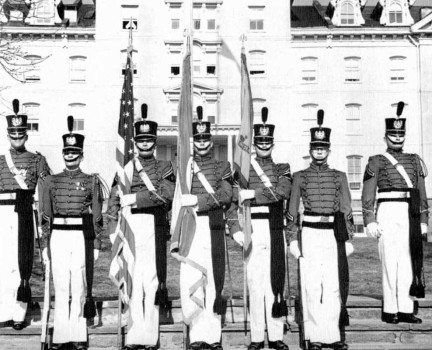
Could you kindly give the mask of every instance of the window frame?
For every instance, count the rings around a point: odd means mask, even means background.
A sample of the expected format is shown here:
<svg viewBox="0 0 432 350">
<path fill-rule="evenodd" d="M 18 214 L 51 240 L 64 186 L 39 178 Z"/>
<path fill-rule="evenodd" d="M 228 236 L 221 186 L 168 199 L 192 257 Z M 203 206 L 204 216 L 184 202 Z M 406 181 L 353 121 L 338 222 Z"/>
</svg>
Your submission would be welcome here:
<svg viewBox="0 0 432 350">
<path fill-rule="evenodd" d="M 87 82 L 87 56 L 76 55 L 74 56 L 70 56 L 69 59 L 69 82 L 72 83 L 79 83 L 83 84 Z M 84 62 L 82 63 L 84 68 L 82 69 L 73 69 L 74 63 L 74 62 L 78 62 L 80 61 Z M 85 77 L 82 79 L 79 78 L 81 74 Z M 74 76 L 77 74 L 78 78 Z"/>
<path fill-rule="evenodd" d="M 350 1 L 346 1 L 341 4 L 340 20 L 340 25 L 343 26 L 352 26 L 356 24 L 355 17 L 355 9 L 353 5 Z M 349 7 L 352 11 L 350 12 L 344 12 L 344 10 Z"/>
<path fill-rule="evenodd" d="M 301 57 L 301 83 L 304 84 L 317 84 L 318 82 L 318 57 L 312 56 L 303 56 L 305 57 Z M 306 62 L 313 62 L 313 66 L 309 67 L 308 67 Z M 311 75 L 307 76 L 306 72 L 314 72 L 314 75 Z M 310 78 L 312 77 L 315 79 L 307 79 Z"/>
<path fill-rule="evenodd" d="M 347 177 L 349 189 L 353 191 L 361 191 L 362 189 L 362 165 L 361 163 L 363 156 L 359 155 L 349 155 L 345 158 L 347 158 Z"/>
<path fill-rule="evenodd" d="M 390 83 L 406 83 L 408 78 L 407 71 L 407 58 L 406 56 L 396 55 L 398 56 L 393 56 L 389 57 L 390 61 L 389 74 L 389 79 Z M 395 73 L 397 72 L 401 72 L 399 74 Z M 398 62 L 400 63 L 395 63 Z"/>
<path fill-rule="evenodd" d="M 23 111 L 28 117 L 27 123 L 28 125 L 27 131 L 29 135 L 38 135 L 40 131 L 40 119 L 39 115 L 40 109 L 40 103 L 34 102 L 26 102 L 22 104 L 23 108 Z M 32 113 L 30 108 L 30 112 L 28 109 L 29 107 L 32 108 L 36 107 L 37 112 L 36 113 Z M 34 129 L 28 128 L 32 125 L 37 125 L 37 130 L 32 130 Z"/>
<path fill-rule="evenodd" d="M 358 136 L 362 135 L 361 114 L 361 109 L 362 105 L 359 103 L 347 103 L 349 104 L 345 104 L 345 119 L 346 125 L 345 129 L 346 135 L 351 136 Z M 353 115 L 353 113 L 349 113 L 350 110 L 354 110 L 355 107 L 358 111 L 357 116 Z M 353 125 L 352 129 L 347 126 L 351 124 Z M 349 121 L 353 122 L 354 123 L 349 123 Z"/>
<path fill-rule="evenodd" d="M 349 84 L 357 84 L 361 83 L 361 57 L 355 56 L 346 56 L 348 57 L 344 57 L 344 72 L 345 74 L 344 83 Z M 357 65 L 350 66 L 348 62 L 357 62 Z M 357 72 L 357 78 L 356 80 L 355 76 Z"/>
<path fill-rule="evenodd" d="M 28 83 L 40 83 L 41 81 L 41 76 L 40 71 L 41 73 L 41 67 L 38 65 L 41 63 L 42 57 L 38 55 L 33 54 L 29 54 L 29 55 L 24 56 L 25 60 L 30 61 L 33 68 L 31 70 L 27 71 L 24 72 L 24 80 Z M 38 61 L 38 63 L 34 63 L 34 61 Z"/>
<path fill-rule="evenodd" d="M 319 104 L 315 103 L 304 103 L 306 104 L 302 104 L 302 123 L 303 125 L 302 136 L 310 136 L 310 129 L 316 125 L 317 112 L 319 107 Z M 305 115 L 305 111 L 307 111 L 307 115 Z M 306 129 L 304 128 L 307 127 Z"/>
<path fill-rule="evenodd" d="M 85 131 L 85 124 L 86 126 L 85 120 L 86 122 L 85 110 L 87 106 L 85 103 L 81 102 L 72 102 L 68 104 L 68 115 L 70 115 L 74 117 L 73 131 Z M 82 129 L 76 129 L 76 127 L 79 122 L 82 122 Z M 79 110 L 79 112 L 77 108 L 81 109 Z"/>
</svg>

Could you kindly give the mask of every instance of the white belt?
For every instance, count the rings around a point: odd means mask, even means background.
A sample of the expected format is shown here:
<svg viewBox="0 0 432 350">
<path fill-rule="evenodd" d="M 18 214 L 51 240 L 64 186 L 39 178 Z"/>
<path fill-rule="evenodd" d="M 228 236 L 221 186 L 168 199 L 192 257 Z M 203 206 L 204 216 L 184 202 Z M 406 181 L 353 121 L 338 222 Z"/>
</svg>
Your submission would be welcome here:
<svg viewBox="0 0 432 350">
<path fill-rule="evenodd" d="M 269 207 L 267 206 L 259 206 L 257 207 L 251 207 L 251 214 L 262 213 L 269 213 Z"/>
<path fill-rule="evenodd" d="M 75 218 L 69 217 L 63 218 L 55 217 L 53 223 L 53 224 L 62 225 L 82 225 L 82 218 Z"/>
<path fill-rule="evenodd" d="M 410 198 L 410 193 L 408 192 L 399 192 L 393 191 L 395 192 L 384 192 L 378 193 L 378 199 L 399 199 Z"/>
<path fill-rule="evenodd" d="M 305 215 L 303 219 L 303 221 L 309 222 L 312 223 L 317 223 L 321 222 L 326 223 L 326 222 L 333 223 L 334 221 L 334 216 L 313 216 Z"/>
<path fill-rule="evenodd" d="M 16 193 L 0 193 L 0 200 L 15 200 L 16 198 Z"/>
</svg>

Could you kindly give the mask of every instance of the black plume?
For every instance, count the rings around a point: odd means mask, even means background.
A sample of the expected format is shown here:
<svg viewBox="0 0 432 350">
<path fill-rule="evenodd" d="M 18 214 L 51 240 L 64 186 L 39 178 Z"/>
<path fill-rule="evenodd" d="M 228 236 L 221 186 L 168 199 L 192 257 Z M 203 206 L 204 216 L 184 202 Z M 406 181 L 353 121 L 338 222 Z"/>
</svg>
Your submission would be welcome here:
<svg viewBox="0 0 432 350">
<path fill-rule="evenodd" d="M 321 108 L 319 111 L 318 109 L 317 116 L 317 123 L 319 126 L 320 127 L 322 126 L 324 118 L 324 112 Z"/>
<path fill-rule="evenodd" d="M 144 121 L 147 117 L 147 113 L 148 109 L 147 103 L 146 105 L 145 103 L 141 105 L 141 114 L 143 120 L 144 118 Z"/>
<path fill-rule="evenodd" d="M 203 110 L 202 106 L 198 106 L 196 112 L 197 110 L 197 116 L 199 121 L 201 121 L 203 118 Z"/>
<path fill-rule="evenodd" d="M 399 101 L 401 102 L 398 102 L 397 108 L 397 112 L 396 113 L 399 118 L 402 115 L 404 107 L 405 107 L 405 103 L 403 101 Z"/>
<path fill-rule="evenodd" d="M 267 107 L 263 107 L 261 111 L 261 115 L 262 121 L 264 124 L 267 122 L 268 116 L 268 109 Z"/>
<path fill-rule="evenodd" d="M 16 116 L 18 114 L 19 110 L 19 101 L 18 99 L 14 99 L 12 103 L 13 105 L 13 110 Z"/>
<path fill-rule="evenodd" d="M 72 133 L 73 129 L 74 120 L 73 116 L 68 116 L 67 119 L 67 123 L 69 132 Z"/>
</svg>

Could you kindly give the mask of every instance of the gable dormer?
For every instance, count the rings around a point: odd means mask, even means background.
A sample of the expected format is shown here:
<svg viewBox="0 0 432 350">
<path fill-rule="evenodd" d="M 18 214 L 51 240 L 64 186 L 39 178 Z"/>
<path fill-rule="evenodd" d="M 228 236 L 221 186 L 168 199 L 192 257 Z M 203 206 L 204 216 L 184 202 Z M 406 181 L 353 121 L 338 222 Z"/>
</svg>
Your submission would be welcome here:
<svg viewBox="0 0 432 350">
<path fill-rule="evenodd" d="M 336 26 L 362 26 L 365 22 L 361 12 L 362 7 L 367 0 L 331 0 L 330 4 L 332 5 L 332 23 Z"/>
<path fill-rule="evenodd" d="M 409 8 L 414 2 L 416 0 L 380 0 L 380 3 L 383 8 L 382 13 L 380 20 L 380 24 L 387 26 L 408 26 L 413 25 L 414 21 L 410 13 Z"/>
</svg>

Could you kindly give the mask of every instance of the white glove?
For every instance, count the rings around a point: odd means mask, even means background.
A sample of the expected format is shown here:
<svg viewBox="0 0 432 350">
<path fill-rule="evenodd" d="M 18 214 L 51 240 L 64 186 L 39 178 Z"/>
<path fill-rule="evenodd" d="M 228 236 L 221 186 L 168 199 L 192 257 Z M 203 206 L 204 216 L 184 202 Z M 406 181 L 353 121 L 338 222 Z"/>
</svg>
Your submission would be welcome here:
<svg viewBox="0 0 432 350">
<path fill-rule="evenodd" d="M 345 242 L 346 256 L 349 257 L 354 251 L 354 247 L 352 243 L 350 242 Z"/>
<path fill-rule="evenodd" d="M 301 255 L 301 253 L 298 244 L 298 242 L 299 241 L 295 240 L 290 243 L 289 248 L 290 253 L 298 260 Z"/>
<path fill-rule="evenodd" d="M 239 201 L 241 204 L 246 200 L 255 198 L 255 190 L 240 190 L 239 193 Z"/>
<path fill-rule="evenodd" d="M 243 247 L 244 243 L 244 233 L 242 231 L 238 231 L 233 234 L 233 238 L 237 244 L 238 244 Z"/>
<path fill-rule="evenodd" d="M 198 197 L 195 195 L 187 194 L 185 195 L 181 195 L 181 206 L 184 207 L 193 207 L 197 205 L 198 203 Z"/>
<path fill-rule="evenodd" d="M 45 248 L 42 251 L 42 255 L 43 261 L 46 265 L 47 264 L 49 263 L 48 250 L 49 249 Z"/>
<path fill-rule="evenodd" d="M 425 235 L 426 233 L 427 235 L 427 231 L 428 225 L 425 223 L 421 223 L 421 234 Z"/>
<path fill-rule="evenodd" d="M 380 237 L 382 233 L 381 230 L 376 222 L 372 222 L 367 225 L 367 230 L 371 236 L 375 238 L 379 238 Z"/>
<path fill-rule="evenodd" d="M 131 206 L 136 204 L 136 194 L 127 194 L 120 197 L 120 203 L 122 208 L 126 206 Z"/>
<path fill-rule="evenodd" d="M 94 261 L 96 261 L 97 260 L 99 256 L 99 251 L 100 253 L 99 249 L 94 249 Z"/>
</svg>

